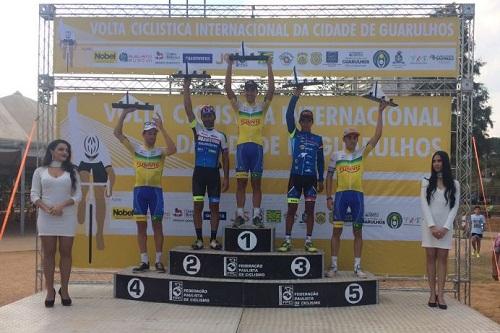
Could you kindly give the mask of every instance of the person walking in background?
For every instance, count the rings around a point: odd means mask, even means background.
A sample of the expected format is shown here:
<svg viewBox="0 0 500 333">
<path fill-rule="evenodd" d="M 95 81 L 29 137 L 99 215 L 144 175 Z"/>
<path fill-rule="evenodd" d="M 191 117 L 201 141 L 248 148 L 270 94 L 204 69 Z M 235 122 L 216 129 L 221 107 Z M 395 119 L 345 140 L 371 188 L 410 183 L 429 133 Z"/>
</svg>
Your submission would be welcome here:
<svg viewBox="0 0 500 333">
<path fill-rule="evenodd" d="M 53 307 L 55 300 L 54 278 L 55 264 L 55 256 L 58 245 L 60 257 L 59 267 L 60 271 L 61 285 L 59 292 L 62 304 L 67 307 L 73 303 L 69 296 L 68 287 L 72 264 L 72 249 L 77 221 L 77 204 L 81 199 L 82 195 L 79 177 L 76 168 L 71 162 L 71 145 L 64 140 L 54 140 L 48 146 L 41 166 L 35 170 L 32 181 L 31 194 L 31 200 L 38 209 L 37 228 L 41 241 L 42 249 L 42 264 L 47 292 L 45 307 Z"/>
<path fill-rule="evenodd" d="M 422 247 L 424 247 L 426 252 L 426 265 L 430 295 L 428 303 L 429 308 L 438 306 L 441 309 L 448 309 L 444 299 L 444 291 L 447 273 L 447 267 L 448 253 L 452 246 L 453 223 L 458 210 L 460 197 L 460 186 L 458 181 L 454 180 L 452 175 L 449 157 L 447 153 L 443 151 L 438 151 L 432 156 L 431 173 L 430 178 L 424 178 L 422 181 L 420 199 L 424 222 L 422 225 Z M 436 289 L 436 275 L 437 277 L 437 292 Z"/>
<path fill-rule="evenodd" d="M 483 237 L 483 232 L 486 226 L 486 220 L 484 215 L 480 214 L 480 207 L 475 205 L 474 209 L 474 213 L 470 217 L 470 236 L 472 247 L 472 256 L 478 258 L 480 257 L 481 241 Z"/>
</svg>

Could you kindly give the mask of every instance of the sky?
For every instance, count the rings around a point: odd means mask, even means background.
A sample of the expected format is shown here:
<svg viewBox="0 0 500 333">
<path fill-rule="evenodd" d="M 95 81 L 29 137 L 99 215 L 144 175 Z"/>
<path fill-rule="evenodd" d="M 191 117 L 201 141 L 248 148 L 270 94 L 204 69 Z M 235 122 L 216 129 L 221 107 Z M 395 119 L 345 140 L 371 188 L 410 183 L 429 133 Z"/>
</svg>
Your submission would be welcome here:
<svg viewBox="0 0 500 333">
<path fill-rule="evenodd" d="M 18 91 L 23 95 L 33 99 L 37 99 L 38 18 L 38 3 L 134 3 L 132 0 L 119 1 L 111 0 L 92 1 L 86 0 L 70 0 L 53 2 L 49 1 L 23 0 L 17 1 L 2 1 L 0 5 L 0 44 L 3 50 L 0 54 L 0 97 L 12 94 Z M 500 33 L 500 0 L 477 0 L 475 1 L 460 1 L 460 3 L 475 3 L 476 9 L 474 28 L 476 46 L 475 51 L 475 59 L 486 62 L 478 81 L 484 84 L 488 90 L 490 95 L 489 105 L 493 108 L 492 119 L 494 123 L 494 128 L 488 130 L 490 136 L 500 137 L 500 74 L 500 56 L 500 41 L 498 37 Z M 454 1 L 427 1 L 423 0 L 413 1 L 381 0 L 377 1 L 363 0 L 362 3 L 373 3 L 377 4 L 392 3 L 450 3 Z M 238 1 L 206 0 L 207 4 L 269 4 L 269 0 Z M 346 4 L 345 1 L 329 0 L 314 0 L 307 2 L 311 4 Z M 141 0 L 136 3 L 165 4 L 169 1 Z M 175 4 L 185 4 L 186 1 L 170 0 Z M 203 3 L 203 0 L 195 0 L 188 3 Z M 298 1 L 298 3 L 307 3 L 306 1 Z M 356 1 L 349 1 L 348 3 L 356 3 Z"/>
</svg>

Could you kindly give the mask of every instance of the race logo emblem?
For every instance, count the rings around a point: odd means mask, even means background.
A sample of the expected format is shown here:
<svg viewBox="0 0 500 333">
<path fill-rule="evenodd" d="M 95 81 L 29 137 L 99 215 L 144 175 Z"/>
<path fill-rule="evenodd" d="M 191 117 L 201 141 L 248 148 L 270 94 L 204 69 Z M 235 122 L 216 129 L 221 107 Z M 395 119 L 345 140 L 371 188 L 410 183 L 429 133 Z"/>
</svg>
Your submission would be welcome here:
<svg viewBox="0 0 500 333">
<path fill-rule="evenodd" d="M 388 226 L 392 229 L 396 229 L 400 228 L 403 222 L 403 219 L 401 214 L 397 212 L 391 212 L 387 217 L 386 222 Z"/>
<path fill-rule="evenodd" d="M 322 62 L 322 53 L 320 52 L 313 52 L 312 51 L 310 60 L 311 64 L 316 65 L 320 65 Z"/>
<path fill-rule="evenodd" d="M 237 277 L 238 275 L 238 258 L 236 257 L 224 257 L 224 276 L 233 277 Z"/>
<path fill-rule="evenodd" d="M 308 54 L 304 52 L 301 52 L 297 54 L 297 64 L 302 65 L 304 65 L 308 63 Z"/>
<path fill-rule="evenodd" d="M 374 53 L 373 59 L 374 65 L 378 68 L 384 68 L 388 66 L 390 61 L 390 57 L 388 53 L 384 50 L 380 50 Z"/>
<path fill-rule="evenodd" d="M 316 222 L 316 223 L 321 225 L 325 223 L 326 221 L 326 213 L 324 212 L 316 212 L 315 216 Z"/>
<path fill-rule="evenodd" d="M 279 288 L 279 305 L 281 306 L 285 306 L 294 305 L 294 292 L 293 285 L 280 285 Z"/>
<path fill-rule="evenodd" d="M 183 301 L 183 282 L 181 281 L 170 281 L 169 284 L 169 300 L 174 301 Z"/>
<path fill-rule="evenodd" d="M 288 52 L 283 52 L 279 57 L 280 61 L 282 65 L 287 66 L 291 64 L 294 58 L 292 54 Z"/>
<path fill-rule="evenodd" d="M 100 142 L 97 136 L 86 136 L 83 143 L 85 156 L 90 160 L 93 160 L 98 157 L 99 154 Z"/>
</svg>

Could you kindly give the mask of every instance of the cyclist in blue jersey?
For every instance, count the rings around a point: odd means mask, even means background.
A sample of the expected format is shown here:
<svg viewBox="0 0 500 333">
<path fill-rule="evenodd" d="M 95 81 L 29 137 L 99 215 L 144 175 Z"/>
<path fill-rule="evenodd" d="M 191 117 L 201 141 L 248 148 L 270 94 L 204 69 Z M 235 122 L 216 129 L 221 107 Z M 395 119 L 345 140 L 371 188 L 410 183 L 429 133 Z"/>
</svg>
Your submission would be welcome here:
<svg viewBox="0 0 500 333">
<path fill-rule="evenodd" d="M 289 104 L 286 115 L 287 127 L 291 139 L 292 155 L 292 165 L 289 181 L 287 198 L 288 204 L 288 210 L 286 220 L 286 232 L 285 239 L 278 251 L 283 252 L 290 251 L 292 247 L 291 238 L 291 234 L 298 205 L 302 193 L 304 194 L 305 202 L 305 209 L 307 229 L 304 247 L 307 252 L 318 252 L 314 246 L 311 239 L 314 225 L 314 210 L 317 193 L 323 191 L 324 169 L 324 158 L 322 137 L 311 133 L 311 129 L 313 124 L 313 114 L 311 110 L 306 109 L 301 111 L 299 121 L 301 128 L 299 131 L 295 124 L 294 110 L 303 87 L 299 86 L 295 90 Z"/>
<path fill-rule="evenodd" d="M 200 110 L 201 118 L 203 126 L 197 121 L 193 111 L 190 93 L 190 79 L 185 79 L 183 92 L 185 109 L 189 123 L 193 131 L 195 143 L 195 166 L 193 174 L 192 185 L 194 208 L 194 220 L 196 235 L 196 239 L 191 248 L 198 250 L 203 248 L 202 225 L 202 213 L 204 205 L 204 196 L 207 191 L 211 216 L 211 229 L 210 248 L 217 250 L 223 248 L 216 238 L 219 222 L 219 205 L 221 189 L 221 185 L 219 169 L 220 164 L 219 159 L 222 155 L 222 164 L 224 175 L 222 186 L 222 192 L 228 191 L 229 183 L 229 163 L 227 141 L 225 134 L 216 130 L 214 127 L 216 116 L 213 106 L 207 105 L 202 106 Z"/>
</svg>

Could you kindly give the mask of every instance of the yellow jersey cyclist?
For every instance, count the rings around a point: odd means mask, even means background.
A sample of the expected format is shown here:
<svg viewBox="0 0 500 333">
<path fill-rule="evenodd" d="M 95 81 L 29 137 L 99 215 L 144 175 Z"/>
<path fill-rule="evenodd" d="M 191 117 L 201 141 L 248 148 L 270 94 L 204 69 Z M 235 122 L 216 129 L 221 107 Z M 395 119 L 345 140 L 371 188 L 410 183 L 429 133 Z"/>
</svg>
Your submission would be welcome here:
<svg viewBox="0 0 500 333">
<path fill-rule="evenodd" d="M 268 90 L 263 101 L 257 101 L 258 87 L 255 81 L 250 80 L 245 83 L 244 90 L 244 100 L 238 99 L 231 87 L 232 81 L 232 70 L 233 60 L 228 60 L 226 75 L 224 87 L 233 109 L 237 114 L 238 132 L 238 136 L 236 158 L 236 167 L 237 189 L 236 193 L 237 207 L 236 218 L 233 226 L 238 227 L 245 223 L 244 212 L 246 187 L 248 182 L 248 173 L 250 172 L 251 184 L 253 192 L 252 200 L 253 202 L 253 213 L 252 218 L 253 224 L 259 227 L 263 227 L 261 208 L 262 195 L 261 186 L 261 181 L 263 170 L 263 137 L 262 133 L 265 116 L 273 97 L 275 88 L 272 67 L 272 59 L 270 56 L 267 61 L 268 81 Z"/>
<path fill-rule="evenodd" d="M 164 238 L 162 224 L 164 208 L 163 192 L 161 182 L 165 157 L 176 153 L 176 147 L 173 141 L 164 129 L 162 119 L 158 116 L 151 122 L 145 122 L 142 134 L 144 141 L 142 145 L 132 143 L 123 133 L 123 124 L 126 116 L 136 110 L 133 108 L 129 109 L 124 109 L 114 130 L 114 134 L 132 155 L 135 172 L 135 180 L 133 204 L 134 216 L 136 220 L 138 234 L 137 239 L 140 252 L 140 265 L 132 269 L 134 273 L 149 270 L 149 260 L 147 252 L 147 212 L 149 208 L 151 217 L 156 253 L 155 267 L 158 272 L 165 273 L 165 268 L 161 260 Z M 157 132 L 161 132 L 167 146 L 166 148 L 155 147 Z"/>
<path fill-rule="evenodd" d="M 389 102 L 383 101 L 379 103 L 377 123 L 374 136 L 368 141 L 367 145 L 359 149 L 356 149 L 360 133 L 354 128 L 345 128 L 343 135 L 343 141 L 345 145 L 345 149 L 333 152 L 331 156 L 326 179 L 327 208 L 334 212 L 334 223 L 331 240 L 332 265 L 330 269 L 327 273 L 328 278 L 336 275 L 338 267 L 338 256 L 340 245 L 340 237 L 342 232 L 344 221 L 349 218 L 347 213 L 349 208 L 352 220 L 354 239 L 354 271 L 355 275 L 361 278 L 366 278 L 366 274 L 361 269 L 362 235 L 362 230 L 364 211 L 364 199 L 362 186 L 363 170 L 363 162 L 370 152 L 377 144 L 382 134 L 383 124 L 383 118 L 382 114 Z M 336 184 L 333 183 L 333 176 L 336 171 Z M 336 198 L 331 197 L 333 192 Z"/>
</svg>

